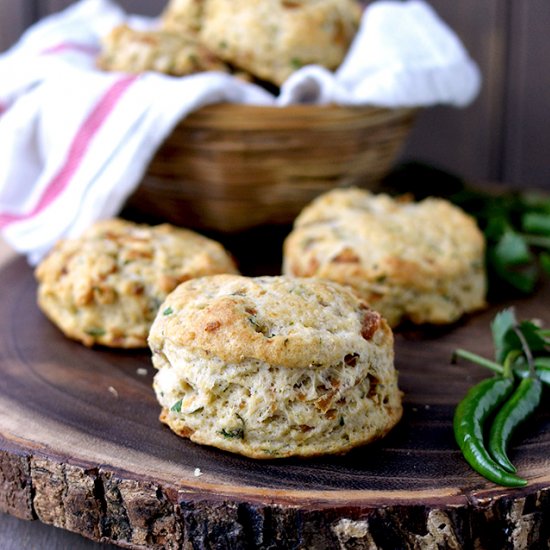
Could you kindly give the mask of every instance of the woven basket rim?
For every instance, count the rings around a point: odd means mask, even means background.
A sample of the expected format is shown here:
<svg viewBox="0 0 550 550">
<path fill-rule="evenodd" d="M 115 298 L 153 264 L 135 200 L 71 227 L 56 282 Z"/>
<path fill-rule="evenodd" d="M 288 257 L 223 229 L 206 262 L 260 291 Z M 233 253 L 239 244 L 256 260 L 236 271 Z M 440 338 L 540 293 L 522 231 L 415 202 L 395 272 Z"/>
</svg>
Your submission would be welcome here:
<svg viewBox="0 0 550 550">
<path fill-rule="evenodd" d="M 343 184 L 373 187 L 388 171 L 415 118 L 418 109 L 390 109 L 378 107 L 344 107 L 336 105 L 293 105 L 284 108 L 243 104 L 217 103 L 198 110 L 182 120 L 163 144 L 149 165 L 146 177 L 135 195 L 134 205 L 140 204 L 149 214 L 178 225 L 219 231 L 232 232 L 267 224 L 290 223 L 305 204 L 321 193 Z"/>
<path fill-rule="evenodd" d="M 319 104 L 313 104 L 305 103 L 285 105 L 262 105 L 242 103 L 221 102 L 203 106 L 195 112 L 205 112 L 207 111 L 220 113 L 227 112 L 240 111 L 272 113 L 283 112 L 288 113 L 292 112 L 301 113 L 309 112 L 314 113 L 327 112 L 352 112 L 356 113 L 360 112 L 371 113 L 388 113 L 393 112 L 401 114 L 418 111 L 420 107 L 397 107 L 399 108 L 369 105 L 341 105 L 333 103 Z"/>
<path fill-rule="evenodd" d="M 191 113 L 178 124 L 187 127 L 213 127 L 238 129 L 257 128 L 272 129 L 290 127 L 296 128 L 312 126 L 335 125 L 345 127 L 351 127 L 364 124 L 367 120 L 371 122 L 378 121 L 382 124 L 414 117 L 419 108 L 391 108 L 371 106 L 342 106 L 334 104 L 313 105 L 309 104 L 300 104 L 285 106 L 263 106 L 247 104 L 229 103 L 217 103 L 205 106 L 198 110 Z"/>
</svg>

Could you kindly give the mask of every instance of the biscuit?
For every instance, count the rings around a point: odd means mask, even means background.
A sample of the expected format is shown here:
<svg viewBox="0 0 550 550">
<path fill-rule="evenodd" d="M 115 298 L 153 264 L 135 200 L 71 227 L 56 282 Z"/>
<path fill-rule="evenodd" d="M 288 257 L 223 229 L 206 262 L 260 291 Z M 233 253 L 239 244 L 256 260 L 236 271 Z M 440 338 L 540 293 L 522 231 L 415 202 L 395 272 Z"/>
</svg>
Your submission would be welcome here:
<svg viewBox="0 0 550 550">
<path fill-rule="evenodd" d="M 170 0 L 164 9 L 161 15 L 161 24 L 163 29 L 187 36 L 197 35 L 202 26 L 205 0 Z"/>
<path fill-rule="evenodd" d="M 132 73 L 139 73 L 147 71 L 154 71 L 176 76 L 181 76 L 206 71 L 217 71 L 228 72 L 228 66 L 193 39 L 177 33 L 161 30 L 145 31 L 135 30 L 125 25 L 120 25 L 112 30 L 102 41 L 102 50 L 96 61 L 98 68 L 108 71 L 118 71 Z"/>
<path fill-rule="evenodd" d="M 361 11 L 360 3 L 355 0 L 204 0 L 197 2 L 186 0 L 173 0 L 168 6 L 163 18 L 164 28 L 185 33 L 195 33 L 199 41 L 221 59 L 259 78 L 280 86 L 293 72 L 302 66 L 310 64 L 318 64 L 333 70 L 340 65 L 358 29 Z"/>
<path fill-rule="evenodd" d="M 129 348 L 146 347 L 149 329 L 160 304 L 177 285 L 191 278 L 218 273 L 237 273 L 234 262 L 220 244 L 193 232 L 165 224 L 157 226 L 140 225 L 118 219 L 97 222 L 79 238 L 59 241 L 46 258 L 40 263 L 35 272 L 38 283 L 38 303 L 43 312 L 69 337 L 80 341 L 88 346 L 99 344 L 112 347 Z"/>
<path fill-rule="evenodd" d="M 385 194 L 375 195 L 363 190 L 351 188 L 333 190 L 317 198 L 301 212 L 284 244 L 283 273 L 299 277 L 318 277 L 349 285 L 373 308 L 382 314 L 393 328 L 406 318 L 415 323 L 445 324 L 454 322 L 464 314 L 484 307 L 486 294 L 485 254 L 485 240 L 474 219 L 447 201 L 441 199 L 429 198 L 417 203 L 393 199 Z"/>
<path fill-rule="evenodd" d="M 160 419 L 177 434 L 192 441 L 255 458 L 340 454 L 384 436 L 400 419 L 402 412 L 401 398 L 394 366 L 393 335 L 386 322 L 345 287 L 326 281 L 280 277 L 250 278 L 232 275 L 216 275 L 186 282 L 177 287 L 165 300 L 152 326 L 149 338 L 153 364 L 158 370 L 154 380 L 154 388 L 162 410 Z"/>
</svg>

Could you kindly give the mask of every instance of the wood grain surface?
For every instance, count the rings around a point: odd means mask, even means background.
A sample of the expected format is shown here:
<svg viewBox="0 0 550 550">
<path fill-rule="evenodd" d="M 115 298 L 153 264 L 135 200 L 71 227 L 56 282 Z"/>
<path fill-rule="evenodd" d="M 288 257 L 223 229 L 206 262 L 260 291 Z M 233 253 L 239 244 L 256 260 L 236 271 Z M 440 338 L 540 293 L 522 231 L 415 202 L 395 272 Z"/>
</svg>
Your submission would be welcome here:
<svg viewBox="0 0 550 550">
<path fill-rule="evenodd" d="M 341 457 L 259 462 L 188 442 L 176 436 L 158 422 L 159 409 L 151 387 L 153 371 L 148 353 L 88 349 L 65 338 L 39 311 L 35 304 L 36 287 L 31 270 L 22 258 L 12 260 L 0 270 L 0 380 L 0 510 L 24 519 L 37 519 L 95 540 L 133 548 L 412 548 L 416 547 L 547 548 L 550 538 L 550 412 L 544 406 L 522 431 L 522 439 L 513 443 L 512 458 L 530 484 L 521 490 L 497 487 L 470 470 L 454 444 L 451 422 L 454 407 L 469 386 L 488 373 L 469 364 L 450 365 L 450 354 L 457 345 L 490 355 L 489 321 L 497 309 L 513 303 L 521 317 L 538 317 L 549 323 L 550 286 L 543 287 L 532 299 L 505 301 L 450 328 L 434 330 L 403 330 L 396 334 L 396 360 L 405 407 L 403 420 L 385 439 Z M 244 273 L 251 274 L 263 269 L 261 254 L 275 256 L 280 244 L 274 236 L 253 263 L 240 262 Z"/>
</svg>

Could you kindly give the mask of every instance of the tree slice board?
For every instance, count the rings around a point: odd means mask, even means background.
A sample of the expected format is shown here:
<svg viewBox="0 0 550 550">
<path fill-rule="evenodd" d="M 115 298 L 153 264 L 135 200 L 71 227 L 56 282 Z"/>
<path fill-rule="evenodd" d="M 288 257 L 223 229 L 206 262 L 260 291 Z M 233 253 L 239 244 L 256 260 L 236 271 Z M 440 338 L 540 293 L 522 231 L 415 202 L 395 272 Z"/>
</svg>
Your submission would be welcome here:
<svg viewBox="0 0 550 550">
<path fill-rule="evenodd" d="M 489 323 L 497 309 L 514 304 L 520 317 L 537 317 L 550 325 L 550 284 L 529 299 L 504 301 L 449 328 L 404 330 L 396 333 L 396 364 L 404 397 L 404 418 L 385 439 L 338 457 L 257 461 L 194 444 L 176 436 L 158 421 L 159 409 L 151 387 L 153 374 L 149 353 L 88 348 L 67 339 L 41 313 L 35 304 L 36 287 L 31 270 L 23 259 L 16 259 L 0 270 L 0 509 L 21 518 L 40 520 L 96 540 L 131 548 L 496 548 L 547 548 L 550 540 L 550 412 L 546 402 L 522 430 L 521 440 L 515 441 L 510 454 L 521 475 L 530 481 L 524 489 L 505 489 L 486 481 L 467 466 L 453 440 L 452 421 L 454 407 L 470 386 L 488 374 L 484 369 L 468 364 L 450 365 L 451 352 L 458 346 L 491 356 Z"/>
</svg>

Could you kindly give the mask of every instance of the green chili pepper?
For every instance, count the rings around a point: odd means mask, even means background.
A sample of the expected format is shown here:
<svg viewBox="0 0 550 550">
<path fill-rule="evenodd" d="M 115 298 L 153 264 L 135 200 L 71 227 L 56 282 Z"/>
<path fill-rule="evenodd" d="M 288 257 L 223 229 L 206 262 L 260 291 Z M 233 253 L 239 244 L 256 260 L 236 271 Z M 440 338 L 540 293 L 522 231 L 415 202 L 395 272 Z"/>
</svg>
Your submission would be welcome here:
<svg viewBox="0 0 550 550">
<path fill-rule="evenodd" d="M 540 403 L 542 391 L 542 385 L 540 380 L 536 377 L 527 377 L 522 380 L 510 398 L 502 407 L 497 414 L 494 420 L 489 434 L 488 445 L 489 451 L 494 460 L 509 472 L 515 473 L 516 469 L 507 456 L 507 447 L 512 435 L 518 426 L 531 415 Z"/>
<path fill-rule="evenodd" d="M 453 423 L 455 438 L 466 460 L 472 468 L 489 480 L 504 486 L 517 487 L 525 485 L 527 482 L 517 476 L 506 471 L 492 459 L 484 444 L 483 429 L 486 419 L 506 400 L 513 390 L 514 386 L 514 380 L 512 376 L 486 378 L 470 389 L 467 394 L 456 408 Z"/>
</svg>

